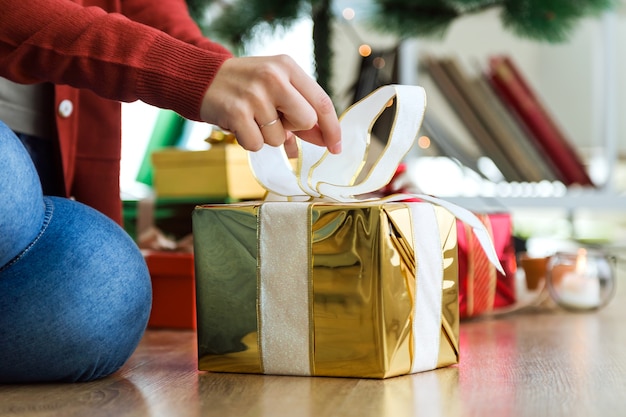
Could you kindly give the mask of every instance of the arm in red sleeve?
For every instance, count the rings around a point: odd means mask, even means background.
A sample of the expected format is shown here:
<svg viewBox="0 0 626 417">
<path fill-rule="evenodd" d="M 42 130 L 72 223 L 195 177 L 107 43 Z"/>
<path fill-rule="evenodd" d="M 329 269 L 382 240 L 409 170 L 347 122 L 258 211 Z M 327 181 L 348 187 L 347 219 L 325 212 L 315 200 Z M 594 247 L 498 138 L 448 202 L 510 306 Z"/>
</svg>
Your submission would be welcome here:
<svg viewBox="0 0 626 417">
<path fill-rule="evenodd" d="M 17 82 L 27 83 L 46 82 L 70 85 L 77 88 L 86 88 L 105 98 L 124 101 L 140 100 L 158 107 L 171 109 L 192 120 L 200 120 L 199 112 L 203 96 L 221 65 L 228 57 L 223 50 L 215 51 L 198 48 L 146 25 L 132 21 L 120 14 L 104 12 L 101 8 L 80 6 L 68 0 L 0 0 L 0 75 Z"/>
</svg>

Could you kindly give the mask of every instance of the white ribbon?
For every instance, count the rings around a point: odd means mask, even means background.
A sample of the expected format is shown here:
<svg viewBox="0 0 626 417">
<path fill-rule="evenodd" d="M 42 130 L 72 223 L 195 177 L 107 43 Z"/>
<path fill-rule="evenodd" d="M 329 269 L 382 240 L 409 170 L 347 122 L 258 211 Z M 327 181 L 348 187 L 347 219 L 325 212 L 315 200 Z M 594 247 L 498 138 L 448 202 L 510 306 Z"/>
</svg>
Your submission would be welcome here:
<svg viewBox="0 0 626 417">
<path fill-rule="evenodd" d="M 357 196 L 378 191 L 390 181 L 400 163 L 413 145 L 421 124 L 426 106 L 425 90 L 417 86 L 391 85 L 380 88 L 348 109 L 340 119 L 343 152 L 337 155 L 331 154 L 323 148 L 298 139 L 299 155 L 297 171 L 293 170 L 283 148 L 266 145 L 258 152 L 248 154 L 254 176 L 269 193 L 269 200 L 319 200 L 343 202 L 362 201 Z M 261 330 L 260 343 L 265 373 L 309 374 L 301 367 L 309 365 L 309 305 L 299 298 L 309 292 L 305 286 L 307 269 L 296 264 L 309 256 L 300 252 L 296 258 L 292 252 L 293 248 L 284 248 L 285 242 L 293 243 L 293 239 L 286 239 L 286 235 L 294 236 L 291 225 L 299 230 L 308 223 L 308 216 L 294 206 L 295 218 L 287 210 L 261 209 L 259 214 L 261 233 L 259 274 Z M 413 314 L 413 357 L 411 372 L 435 369 L 438 358 L 441 318 L 441 305 L 443 272 L 441 248 L 436 216 L 429 203 L 410 203 L 413 220 L 413 234 L 416 264 L 416 297 Z M 444 200 L 425 195 L 394 195 L 382 201 L 399 201 L 414 197 L 446 208 L 455 216 L 471 226 L 489 259 L 499 271 L 503 271 L 489 235 L 481 221 L 469 211 Z M 393 126 L 385 148 L 369 173 L 356 184 L 368 152 L 372 125 L 394 97 L 396 102 Z M 296 321 L 298 328 L 273 324 L 284 313 Z M 271 227 L 277 222 L 281 227 Z"/>
<path fill-rule="evenodd" d="M 441 330 L 443 274 L 444 270 L 440 234 L 435 212 L 432 204 L 418 203 L 410 204 L 412 218 L 415 262 L 416 268 L 415 287 L 415 298 L 413 308 L 412 333 L 412 356 L 411 373 L 435 369 L 438 361 Z"/>
<path fill-rule="evenodd" d="M 310 232 L 308 225 L 308 203 L 293 202 L 286 204 L 268 202 L 262 205 L 259 210 L 259 284 L 259 340 L 264 373 L 286 375 L 310 375 L 310 361 L 309 296 L 308 265 L 309 249 L 308 239 L 291 239 L 286 237 L 293 236 L 307 237 Z"/>
</svg>

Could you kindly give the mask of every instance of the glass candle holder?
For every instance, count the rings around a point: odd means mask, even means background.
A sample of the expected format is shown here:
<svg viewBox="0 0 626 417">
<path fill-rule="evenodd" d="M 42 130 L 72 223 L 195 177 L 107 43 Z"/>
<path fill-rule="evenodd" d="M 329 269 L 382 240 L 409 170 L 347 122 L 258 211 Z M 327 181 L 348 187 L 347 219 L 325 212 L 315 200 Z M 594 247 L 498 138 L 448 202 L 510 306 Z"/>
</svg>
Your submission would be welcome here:
<svg viewBox="0 0 626 417">
<path fill-rule="evenodd" d="M 615 270 L 614 259 L 599 251 L 581 248 L 575 253 L 560 252 L 553 255 L 548 261 L 546 279 L 546 285 L 553 300 L 560 306 L 568 310 L 583 311 L 599 309 L 609 303 L 614 294 L 616 285 L 615 280 Z"/>
</svg>

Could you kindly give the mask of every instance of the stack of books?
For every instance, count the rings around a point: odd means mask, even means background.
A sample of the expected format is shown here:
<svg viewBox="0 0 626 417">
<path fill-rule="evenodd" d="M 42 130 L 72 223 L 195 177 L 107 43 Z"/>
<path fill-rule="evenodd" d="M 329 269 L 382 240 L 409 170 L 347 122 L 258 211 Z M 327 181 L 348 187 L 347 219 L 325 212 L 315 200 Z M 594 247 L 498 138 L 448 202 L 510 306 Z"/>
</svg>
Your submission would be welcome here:
<svg viewBox="0 0 626 417">
<path fill-rule="evenodd" d="M 558 181 L 569 187 L 573 185 L 593 187 L 593 183 L 579 154 L 525 77 L 509 56 L 497 55 L 488 58 L 487 65 L 478 65 L 478 70 L 470 74 L 456 58 L 427 56 L 422 59 L 418 82 L 427 90 L 429 103 L 424 122 L 423 128 L 442 154 L 456 159 L 464 165 L 480 173 L 477 161 L 482 157 L 487 157 L 496 165 L 504 180 L 510 182 L 527 182 Z"/>
</svg>

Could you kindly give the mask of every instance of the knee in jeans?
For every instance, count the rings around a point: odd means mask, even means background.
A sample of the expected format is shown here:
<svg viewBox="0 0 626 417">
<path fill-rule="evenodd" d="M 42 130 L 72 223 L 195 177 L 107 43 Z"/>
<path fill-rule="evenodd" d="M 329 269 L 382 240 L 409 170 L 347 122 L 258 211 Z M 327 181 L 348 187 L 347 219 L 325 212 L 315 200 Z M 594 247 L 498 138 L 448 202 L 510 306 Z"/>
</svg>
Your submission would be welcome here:
<svg viewBox="0 0 626 417">
<path fill-rule="evenodd" d="M 77 355 L 76 367 L 77 371 L 76 381 L 92 380 L 106 376 L 118 370 L 131 356 L 144 333 L 151 305 L 150 293 L 146 291 L 145 286 L 133 287 L 127 287 L 116 296 L 115 291 L 99 299 L 101 304 L 90 311 L 90 318 L 82 321 L 74 330 Z"/>
<path fill-rule="evenodd" d="M 86 361 L 93 361 L 99 369 L 94 374 L 96 378 L 113 372 L 125 363 L 137 346 L 145 330 L 151 307 L 151 289 L 149 276 L 142 257 L 138 251 L 132 250 L 123 242 L 110 241 L 98 265 L 87 265 L 87 273 L 101 276 L 92 276 L 94 285 L 86 288 L 85 301 L 84 319 L 77 333 L 82 333 L 78 338 Z M 108 258 L 110 262 L 102 262 Z"/>
<path fill-rule="evenodd" d="M 0 303 L 0 329 L 6 337 L 0 338 L 0 349 L 5 357 L 13 360 L 0 361 L 0 381 L 84 381 L 103 377 L 119 369 L 133 353 L 145 330 L 151 308 L 151 282 L 143 256 L 131 238 L 115 223 L 101 214 L 79 203 L 59 198 L 46 198 L 50 219 L 35 241 L 13 262 L 1 271 L 0 291 L 10 302 Z"/>
</svg>

